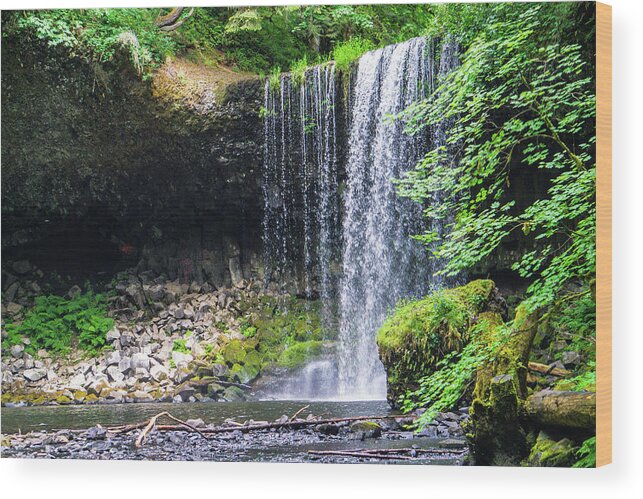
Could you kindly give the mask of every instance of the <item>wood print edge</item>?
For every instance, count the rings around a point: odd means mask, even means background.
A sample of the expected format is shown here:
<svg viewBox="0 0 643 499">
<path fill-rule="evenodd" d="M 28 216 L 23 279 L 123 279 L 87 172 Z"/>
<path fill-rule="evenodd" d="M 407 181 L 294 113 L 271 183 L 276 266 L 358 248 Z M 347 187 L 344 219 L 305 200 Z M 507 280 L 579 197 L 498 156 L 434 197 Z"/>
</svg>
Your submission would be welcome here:
<svg viewBox="0 0 643 499">
<path fill-rule="evenodd" d="M 612 285 L 612 229 L 611 225 L 612 211 L 611 204 L 612 176 L 612 9 L 610 5 L 596 2 L 596 59 L 597 91 L 597 116 L 596 123 L 597 131 L 597 251 L 596 299 L 597 329 L 597 379 L 596 466 L 602 466 L 612 462 Z"/>
</svg>

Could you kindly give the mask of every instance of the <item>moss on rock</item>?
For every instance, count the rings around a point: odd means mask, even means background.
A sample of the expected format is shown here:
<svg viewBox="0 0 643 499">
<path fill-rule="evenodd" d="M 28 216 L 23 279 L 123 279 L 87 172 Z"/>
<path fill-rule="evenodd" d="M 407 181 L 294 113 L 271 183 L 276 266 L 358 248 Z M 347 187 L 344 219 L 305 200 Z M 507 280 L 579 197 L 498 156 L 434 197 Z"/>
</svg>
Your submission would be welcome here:
<svg viewBox="0 0 643 499">
<path fill-rule="evenodd" d="M 525 463 L 530 466 L 543 467 L 571 467 L 576 461 L 576 449 L 572 441 L 567 438 L 563 438 L 559 440 L 553 438 L 545 432 L 541 431 L 538 436 L 536 441 L 530 452 L 529 456 Z"/>
<path fill-rule="evenodd" d="M 303 366 L 310 359 L 321 354 L 324 348 L 324 343 L 320 341 L 316 341 L 312 340 L 294 344 L 285 349 L 279 357 L 277 362 L 280 366 L 293 369 Z"/>
<path fill-rule="evenodd" d="M 433 293 L 422 299 L 399 304 L 393 314 L 387 318 L 377 334 L 377 342 L 381 359 L 387 371 L 388 391 L 387 395 L 390 403 L 395 404 L 406 391 L 416 389 L 417 380 L 434 372 L 439 361 L 450 352 L 460 351 L 470 338 L 470 329 L 478 320 L 479 315 L 486 310 L 500 311 L 501 307 L 493 280 L 477 280 L 462 286 Z"/>
</svg>

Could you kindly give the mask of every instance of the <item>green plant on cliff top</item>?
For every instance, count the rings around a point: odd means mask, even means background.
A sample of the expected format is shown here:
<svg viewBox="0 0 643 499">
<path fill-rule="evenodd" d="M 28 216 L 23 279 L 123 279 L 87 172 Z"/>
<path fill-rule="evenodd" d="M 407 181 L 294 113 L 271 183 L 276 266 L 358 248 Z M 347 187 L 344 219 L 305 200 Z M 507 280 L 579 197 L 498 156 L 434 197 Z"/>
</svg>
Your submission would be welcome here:
<svg viewBox="0 0 643 499">
<path fill-rule="evenodd" d="M 372 41 L 359 38 L 353 38 L 343 42 L 337 43 L 333 49 L 332 57 L 335 62 L 337 69 L 344 71 L 350 68 L 351 63 L 361 57 L 364 53 L 374 49 L 376 47 Z"/>
<path fill-rule="evenodd" d="M 40 349 L 45 349 L 54 353 L 63 354 L 73 347 L 77 347 L 94 356 L 106 345 L 106 332 L 113 327 L 114 321 L 106 315 L 107 311 L 107 303 L 104 296 L 100 294 L 94 294 L 91 290 L 68 300 L 56 295 L 40 296 L 36 298 L 34 307 L 27 312 L 24 320 L 20 323 L 6 325 L 7 337 L 3 342 L 3 348 L 18 341 L 21 336 L 27 336 L 30 340 L 30 345 L 26 348 L 32 353 Z"/>
<path fill-rule="evenodd" d="M 176 40 L 169 33 L 159 30 L 154 21 L 158 13 L 158 9 L 60 9 L 19 12 L 16 26 L 18 30 L 28 32 L 45 41 L 51 46 L 61 45 L 66 47 L 73 52 L 101 62 L 109 61 L 120 48 L 125 48 L 129 53 L 134 66 L 141 72 L 162 62 L 166 55 L 173 54 L 177 48 Z"/>
</svg>

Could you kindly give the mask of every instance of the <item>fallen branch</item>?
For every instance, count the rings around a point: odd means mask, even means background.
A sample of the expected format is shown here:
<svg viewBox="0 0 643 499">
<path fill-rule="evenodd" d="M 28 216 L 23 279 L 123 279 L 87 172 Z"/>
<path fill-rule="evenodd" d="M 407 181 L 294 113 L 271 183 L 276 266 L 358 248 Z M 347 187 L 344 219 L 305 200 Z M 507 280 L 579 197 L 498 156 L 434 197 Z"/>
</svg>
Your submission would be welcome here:
<svg viewBox="0 0 643 499">
<path fill-rule="evenodd" d="M 310 407 L 310 405 L 307 405 L 301 408 L 296 412 L 293 415 L 290 419 L 289 422 L 293 422 L 297 417 L 297 416 Z"/>
<path fill-rule="evenodd" d="M 556 367 L 552 367 L 548 366 L 548 365 L 530 361 L 528 364 L 528 369 L 531 371 L 540 373 L 546 375 L 550 375 L 558 377 L 564 377 L 570 374 L 570 371 Z"/>
<path fill-rule="evenodd" d="M 340 418 L 321 419 L 311 420 L 299 420 L 283 422 L 265 423 L 243 426 L 222 426 L 206 428 L 199 430 L 190 426 L 183 422 L 178 425 L 159 425 L 155 428 L 160 431 L 185 431 L 185 426 L 201 434 L 213 434 L 237 431 L 244 432 L 265 430 L 275 428 L 298 428 L 322 424 L 331 424 L 356 421 L 371 420 L 380 420 L 401 417 L 400 415 L 390 415 L 388 416 L 360 416 Z M 108 428 L 108 431 L 115 434 L 124 433 L 138 429 L 143 428 L 149 424 L 149 420 L 144 422 L 128 425 Z"/>
<path fill-rule="evenodd" d="M 413 457 L 401 455 L 394 455 L 387 453 L 380 453 L 376 451 L 371 452 L 365 451 L 338 451 L 331 450 L 323 451 L 309 450 L 308 453 L 314 455 L 328 455 L 354 457 L 384 459 L 403 460 L 411 461 L 415 459 Z"/>
<path fill-rule="evenodd" d="M 200 430 L 189 424 L 173 416 L 167 412 L 162 412 L 150 418 L 143 430 L 139 435 L 135 441 L 135 447 L 139 448 L 143 445 L 146 438 L 148 434 L 152 432 L 156 426 L 157 420 L 162 417 L 166 417 L 178 423 L 180 427 L 185 427 L 189 429 L 194 432 L 198 433 L 205 438 L 207 438 Z"/>
</svg>

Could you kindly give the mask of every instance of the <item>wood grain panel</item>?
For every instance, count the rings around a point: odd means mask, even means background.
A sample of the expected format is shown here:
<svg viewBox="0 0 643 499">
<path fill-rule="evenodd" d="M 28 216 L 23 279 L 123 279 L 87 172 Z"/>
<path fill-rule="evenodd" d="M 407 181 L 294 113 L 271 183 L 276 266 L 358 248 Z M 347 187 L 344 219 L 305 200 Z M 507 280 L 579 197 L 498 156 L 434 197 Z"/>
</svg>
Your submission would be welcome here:
<svg viewBox="0 0 643 499">
<path fill-rule="evenodd" d="M 612 8 L 608 4 L 596 3 L 596 24 L 597 120 L 597 284 L 596 288 L 597 320 L 597 467 L 612 462 L 612 274 L 612 134 Z"/>
</svg>

